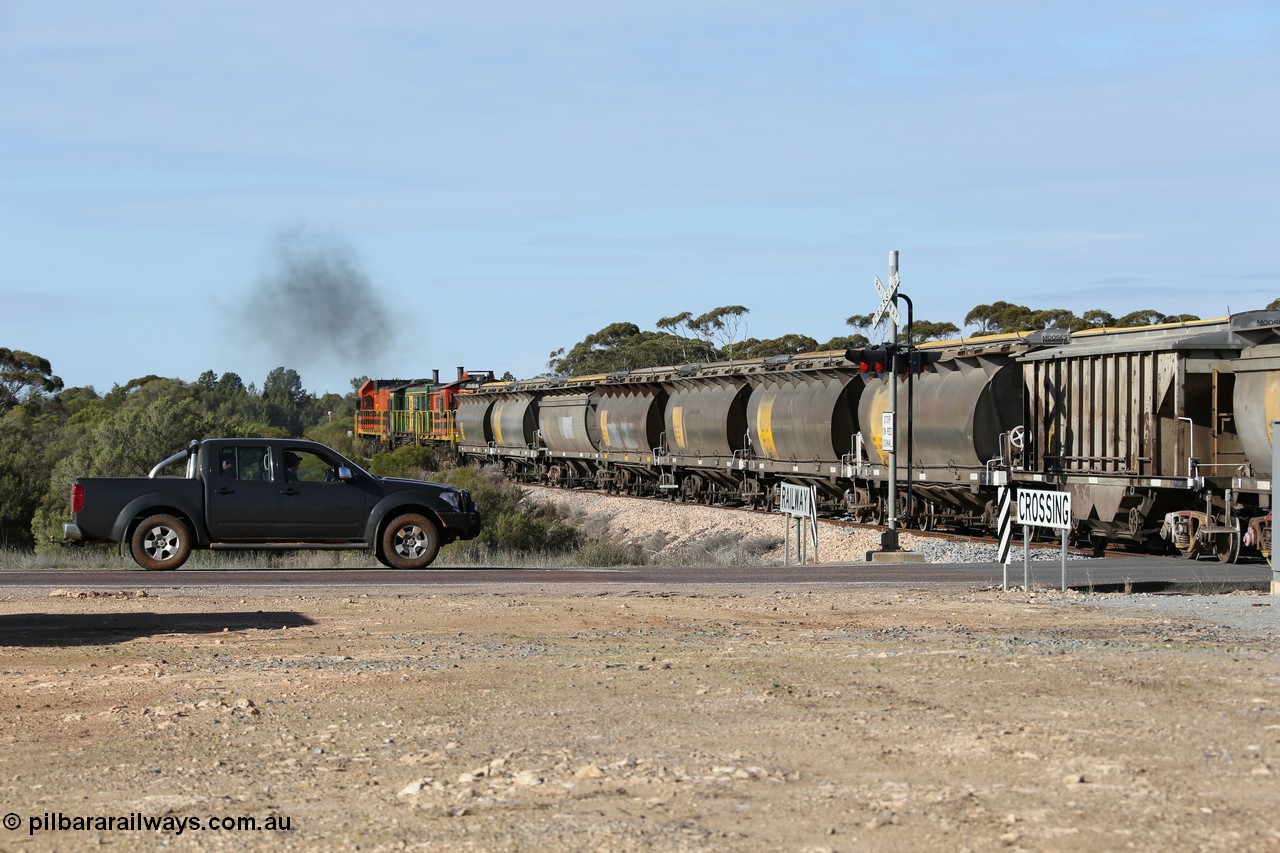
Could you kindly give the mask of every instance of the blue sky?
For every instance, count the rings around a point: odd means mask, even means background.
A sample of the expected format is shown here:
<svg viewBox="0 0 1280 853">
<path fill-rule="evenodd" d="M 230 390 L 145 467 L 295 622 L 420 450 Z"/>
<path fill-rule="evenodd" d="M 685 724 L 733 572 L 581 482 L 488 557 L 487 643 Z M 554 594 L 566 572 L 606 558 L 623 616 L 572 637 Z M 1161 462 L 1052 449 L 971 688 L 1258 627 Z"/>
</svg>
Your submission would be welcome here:
<svg viewBox="0 0 1280 853">
<path fill-rule="evenodd" d="M 0 345 L 46 356 L 66 383 L 106 390 L 150 373 L 192 380 L 207 369 L 259 384 L 275 365 L 296 368 L 308 390 L 346 392 L 354 375 L 417 377 L 463 365 L 530 377 L 545 370 L 549 352 L 619 320 L 650 329 L 659 317 L 737 303 L 749 308 L 746 333 L 760 339 L 797 331 L 822 341 L 847 332 L 846 316 L 874 311 L 890 248 L 900 251 L 902 283 L 919 319 L 960 323 L 973 306 L 1003 299 L 1032 307 L 1218 315 L 1261 307 L 1279 295 L 1280 5 L 1273 0 L 1202 2 L 663 2 L 217 2 L 0 2 Z M 309 295 L 305 278 L 319 269 L 331 284 Z"/>
</svg>

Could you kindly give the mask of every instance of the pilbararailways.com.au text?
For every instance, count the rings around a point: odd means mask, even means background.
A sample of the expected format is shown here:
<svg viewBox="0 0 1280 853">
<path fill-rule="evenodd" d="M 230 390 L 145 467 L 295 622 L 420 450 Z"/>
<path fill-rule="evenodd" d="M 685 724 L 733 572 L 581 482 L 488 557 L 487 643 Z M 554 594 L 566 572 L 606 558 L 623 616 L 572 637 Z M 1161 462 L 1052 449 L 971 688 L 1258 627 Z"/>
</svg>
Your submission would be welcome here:
<svg viewBox="0 0 1280 853">
<path fill-rule="evenodd" d="M 125 832 L 152 831 L 182 836 L 185 831 L 210 831 L 287 832 L 293 829 L 291 816 L 271 814 L 261 818 L 245 815 L 180 816 L 170 815 L 151 815 L 135 812 L 119 815 L 82 815 L 59 812 L 47 812 L 40 814 L 29 814 L 25 818 L 11 811 L 2 818 L 4 828 L 17 831 L 25 824 L 28 836 L 46 832 Z"/>
</svg>

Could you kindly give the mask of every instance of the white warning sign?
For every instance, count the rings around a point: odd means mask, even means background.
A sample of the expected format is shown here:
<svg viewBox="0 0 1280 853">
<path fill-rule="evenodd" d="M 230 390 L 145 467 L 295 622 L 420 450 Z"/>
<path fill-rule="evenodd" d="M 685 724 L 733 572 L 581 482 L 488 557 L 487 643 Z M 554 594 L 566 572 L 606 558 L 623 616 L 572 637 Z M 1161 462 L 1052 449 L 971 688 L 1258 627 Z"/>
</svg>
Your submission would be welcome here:
<svg viewBox="0 0 1280 853">
<path fill-rule="evenodd" d="M 1071 497 L 1069 492 L 1056 492 L 1044 490 L 1019 489 L 1017 495 L 1017 523 L 1023 525 L 1068 530 L 1074 526 L 1071 509 Z"/>
<path fill-rule="evenodd" d="M 783 514 L 807 518 L 816 516 L 815 490 L 811 487 L 782 483 L 780 490 L 779 509 Z"/>
</svg>

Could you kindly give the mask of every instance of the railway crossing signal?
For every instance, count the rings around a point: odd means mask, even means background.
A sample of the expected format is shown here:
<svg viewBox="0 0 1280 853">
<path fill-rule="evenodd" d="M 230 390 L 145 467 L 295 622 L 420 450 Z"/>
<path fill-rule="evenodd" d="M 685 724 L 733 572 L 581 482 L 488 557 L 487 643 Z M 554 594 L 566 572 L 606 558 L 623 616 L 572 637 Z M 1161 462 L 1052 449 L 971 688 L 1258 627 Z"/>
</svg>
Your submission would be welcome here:
<svg viewBox="0 0 1280 853">
<path fill-rule="evenodd" d="M 850 348 L 845 351 L 845 359 L 858 365 L 861 373 L 865 374 L 870 373 L 879 374 L 887 372 L 893 362 L 894 353 L 898 353 L 897 368 L 899 374 L 920 373 L 929 365 L 941 359 L 941 352 L 933 351 L 922 351 L 910 346 L 887 345 L 882 347 Z"/>
<path fill-rule="evenodd" d="M 922 373 L 927 366 L 936 362 L 941 358 L 942 353 L 938 351 L 924 351 L 913 348 L 910 348 L 908 356 L 908 371 L 912 373 Z"/>
<path fill-rule="evenodd" d="M 891 350 L 887 348 L 852 348 L 846 350 L 845 356 L 847 360 L 858 364 L 861 373 L 882 373 L 888 370 L 891 362 Z"/>
</svg>

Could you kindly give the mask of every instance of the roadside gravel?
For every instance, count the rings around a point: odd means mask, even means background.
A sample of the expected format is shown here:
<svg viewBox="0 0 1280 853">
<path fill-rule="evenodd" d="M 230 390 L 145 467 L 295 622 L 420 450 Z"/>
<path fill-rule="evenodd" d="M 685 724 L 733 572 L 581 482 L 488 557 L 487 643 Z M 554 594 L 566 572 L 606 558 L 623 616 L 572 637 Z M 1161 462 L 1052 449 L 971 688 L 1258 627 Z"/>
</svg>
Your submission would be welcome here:
<svg viewBox="0 0 1280 853">
<path fill-rule="evenodd" d="M 1082 595 L 1062 600 L 1064 605 L 1132 612 L 1161 624 L 1185 623 L 1189 621 L 1203 622 L 1273 640 L 1280 639 L 1280 597 L 1238 592 L 1224 595 L 1180 595 L 1158 594 L 1102 595 Z"/>
</svg>

